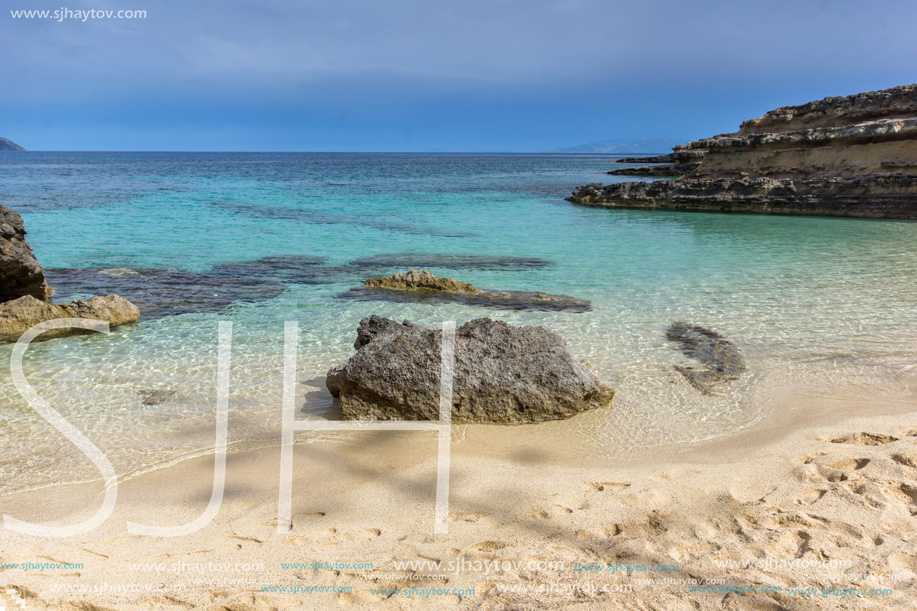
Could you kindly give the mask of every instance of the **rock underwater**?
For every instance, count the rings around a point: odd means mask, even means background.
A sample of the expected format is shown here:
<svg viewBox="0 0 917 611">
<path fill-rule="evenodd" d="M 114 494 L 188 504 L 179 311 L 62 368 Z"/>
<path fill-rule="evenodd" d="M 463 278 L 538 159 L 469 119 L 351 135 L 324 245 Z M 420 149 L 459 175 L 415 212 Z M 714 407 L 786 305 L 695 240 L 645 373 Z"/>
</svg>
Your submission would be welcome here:
<svg viewBox="0 0 917 611">
<path fill-rule="evenodd" d="M 26 296 L 0 304 L 0 341 L 15 342 L 28 330 L 39 323 L 55 319 L 68 318 L 83 318 L 107 322 L 110 327 L 139 321 L 140 311 L 135 305 L 118 295 L 95 296 L 87 301 L 77 300 L 67 304 L 55 304 L 39 300 L 31 296 Z M 46 331 L 36 338 L 42 340 L 70 335 L 93 332 L 72 328 L 63 328 Z"/>
<path fill-rule="evenodd" d="M 484 290 L 452 278 L 439 278 L 426 270 L 411 269 L 408 273 L 366 280 L 363 287 L 354 288 L 338 296 L 349 299 L 431 303 L 456 302 L 472 305 L 502 309 L 554 311 L 587 312 L 592 309 L 589 301 L 561 295 L 554 295 L 537 292 Z"/>
<path fill-rule="evenodd" d="M 704 394 L 713 395 L 717 386 L 738 379 L 746 369 L 745 362 L 738 350 L 732 343 L 716 332 L 703 327 L 682 322 L 673 322 L 666 333 L 666 338 L 678 344 L 681 351 L 685 356 L 695 359 L 702 364 L 702 368 L 679 365 L 674 368 L 684 375 L 692 386 Z"/>
<path fill-rule="evenodd" d="M 568 418 L 583 411 L 610 406 L 615 392 L 601 382 L 588 364 L 574 360 L 561 337 L 542 327 L 519 327 L 481 317 L 456 328 L 452 420 L 456 423 L 523 424 Z M 439 420 L 439 404 L 442 331 L 426 328 L 406 321 L 402 324 L 374 315 L 361 320 L 354 346 L 358 351 L 347 362 L 328 371 L 326 385 L 332 395 L 339 398 L 344 419 L 352 420 Z"/>
</svg>

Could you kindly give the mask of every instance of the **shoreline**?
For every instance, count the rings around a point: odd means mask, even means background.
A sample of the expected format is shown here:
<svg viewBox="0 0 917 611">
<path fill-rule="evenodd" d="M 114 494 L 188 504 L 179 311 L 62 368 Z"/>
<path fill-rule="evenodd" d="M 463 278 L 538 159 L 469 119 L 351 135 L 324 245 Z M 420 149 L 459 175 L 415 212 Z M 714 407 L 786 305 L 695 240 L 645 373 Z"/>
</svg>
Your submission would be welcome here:
<svg viewBox="0 0 917 611">
<path fill-rule="evenodd" d="M 806 603 L 785 593 L 790 586 L 831 586 L 831 580 L 805 579 L 784 572 L 720 567 L 713 563 L 768 558 L 805 561 L 852 560 L 857 573 L 896 574 L 895 596 L 904 596 L 917 577 L 917 561 L 906 540 L 917 533 L 911 512 L 917 513 L 916 461 L 909 467 L 905 457 L 917 457 L 917 400 L 912 393 L 896 402 L 877 399 L 864 416 L 862 404 L 850 404 L 839 398 L 783 397 L 782 406 L 745 432 L 667 452 L 655 451 L 639 457 L 562 466 L 513 446 L 493 451 L 495 426 L 472 432 L 465 441 L 452 444 L 449 534 L 433 535 L 436 437 L 425 433 L 365 432 L 358 439 L 295 445 L 293 479 L 293 531 L 283 535 L 276 532 L 279 447 L 228 455 L 224 502 L 213 523 L 197 533 L 174 539 L 128 535 L 125 520 L 162 525 L 185 523 L 201 514 L 209 497 L 213 474 L 213 456 L 196 458 L 123 482 L 113 517 L 95 531 L 70 539 L 36 539 L 3 531 L 2 562 L 82 562 L 80 571 L 0 571 L 3 580 L 23 594 L 31 609 L 64 609 L 66 601 L 84 600 L 101 608 L 213 609 L 314 608 L 354 603 L 413 609 L 433 603 L 472 609 L 567 608 L 574 589 L 584 610 L 655 600 L 661 609 L 675 609 L 686 597 L 709 607 L 724 594 L 688 592 L 685 586 L 662 585 L 637 587 L 634 579 L 573 570 L 576 563 L 678 564 L 680 578 L 725 579 L 727 585 L 769 584 L 784 589 L 784 594 L 726 594 L 739 609 Z M 103 491 L 100 483 L 4 496 L 4 514 L 71 521 L 95 511 Z M 423 560 L 563 563 L 562 570 L 502 571 L 486 575 L 472 569 L 438 577 L 392 579 L 396 562 Z M 216 588 L 227 575 L 199 574 L 212 581 L 192 584 L 188 570 L 158 571 L 152 565 L 176 563 L 261 564 L 263 569 L 232 572 L 238 588 Z M 407 588 L 473 588 L 475 596 L 412 597 L 372 595 L 371 589 L 394 584 Z M 308 571 L 283 569 L 283 562 L 372 563 L 372 571 Z M 351 587 L 351 592 L 299 594 L 260 592 L 261 585 Z M 827 608 L 883 608 L 889 597 L 822 600 Z M 823 441 L 858 433 L 889 435 L 898 440 L 877 445 Z M 82 584 L 108 584 L 109 591 L 60 595 L 51 586 L 78 582 Z M 545 593 L 498 591 L 512 585 L 543 584 Z M 131 593 L 111 590 L 117 586 L 152 584 L 160 591 Z M 602 585 L 631 586 L 631 592 L 601 592 Z M 876 579 L 856 582 L 879 587 Z"/>
</svg>

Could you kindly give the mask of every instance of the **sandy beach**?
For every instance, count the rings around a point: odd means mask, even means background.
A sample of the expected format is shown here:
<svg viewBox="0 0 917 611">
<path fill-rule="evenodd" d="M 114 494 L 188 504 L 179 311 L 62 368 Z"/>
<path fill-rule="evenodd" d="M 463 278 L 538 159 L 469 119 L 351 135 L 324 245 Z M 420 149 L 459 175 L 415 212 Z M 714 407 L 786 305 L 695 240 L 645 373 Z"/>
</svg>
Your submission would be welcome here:
<svg viewBox="0 0 917 611">
<path fill-rule="evenodd" d="M 524 432 L 526 427 L 457 427 L 453 430 L 449 534 L 433 534 L 437 439 L 430 432 L 362 432 L 295 446 L 292 532 L 277 533 L 278 448 L 228 455 L 225 498 L 214 522 L 193 535 L 170 538 L 128 535 L 126 521 L 169 526 L 192 521 L 207 507 L 213 475 L 213 457 L 203 457 L 121 483 L 117 509 L 101 528 L 74 538 L 42 539 L 3 532 L 1 562 L 28 566 L 0 571 L 8 601 L 32 609 L 207 609 L 241 610 L 354 608 L 573 609 L 906 609 L 915 596 L 917 526 L 917 396 L 912 391 L 871 401 L 817 398 L 800 391 L 783 397 L 773 414 L 740 434 L 705 443 L 636 453 L 631 459 L 580 464 L 523 443 L 500 443 Z M 102 484 L 42 489 L 3 498 L 4 514 L 55 524 L 72 523 L 94 513 L 102 497 Z"/>
<path fill-rule="evenodd" d="M 59 7 L 23 0 L 2 10 L 0 126 L 0 611 L 285 611 L 454 609 L 476 611 L 789 611 L 917 609 L 917 94 L 914 2 L 777 3 L 573 0 L 436 3 L 402 0 L 185 2 L 92 0 Z"/>
</svg>

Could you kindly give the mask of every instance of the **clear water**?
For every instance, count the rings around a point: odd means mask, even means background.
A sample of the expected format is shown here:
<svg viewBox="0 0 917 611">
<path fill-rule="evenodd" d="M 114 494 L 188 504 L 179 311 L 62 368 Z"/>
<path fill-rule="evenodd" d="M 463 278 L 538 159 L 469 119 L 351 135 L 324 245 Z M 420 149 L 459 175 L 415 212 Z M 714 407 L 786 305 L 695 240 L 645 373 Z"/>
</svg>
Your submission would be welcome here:
<svg viewBox="0 0 917 611">
<path fill-rule="evenodd" d="M 0 202 L 22 213 L 35 252 L 45 267 L 166 268 L 205 272 L 217 265 L 278 255 L 318 255 L 336 270 L 357 258 L 406 251 L 544 258 L 552 263 L 544 268 L 463 269 L 430 268 L 484 288 L 550 292 L 591 300 L 594 310 L 584 313 L 490 310 L 482 307 L 346 301 L 335 296 L 360 283 L 360 274 L 331 271 L 323 284 L 289 284 L 277 298 L 235 303 L 221 311 L 164 317 L 117 329 L 107 336 L 75 337 L 34 344 L 26 355 L 26 375 L 38 392 L 107 453 L 119 474 L 126 476 L 207 451 L 213 440 L 218 320 L 233 321 L 230 438 L 236 450 L 275 442 L 279 429 L 284 320 L 300 321 L 298 404 L 304 417 L 327 415 L 331 402 L 322 385 L 327 368 L 348 358 L 359 319 L 372 313 L 431 325 L 488 316 L 516 324 L 543 325 L 563 335 L 573 356 L 587 360 L 617 392 L 614 410 L 583 414 L 569 421 L 510 429 L 507 433 L 537 445 L 565 445 L 573 455 L 614 456 L 639 448 L 725 436 L 751 425 L 770 410 L 780 389 L 804 387 L 814 394 L 900 398 L 914 378 L 917 353 L 917 224 L 911 222 L 607 210 L 578 207 L 562 201 L 577 184 L 607 180 L 608 156 L 524 155 L 21 153 L 0 155 Z M 97 477 L 93 466 L 29 407 L 13 388 L 8 366 L 12 346 L 0 346 L 0 479 L 6 489 Z M 703 396 L 672 368 L 686 360 L 664 337 L 665 328 L 677 319 L 713 328 L 734 342 L 746 357 L 749 373 L 714 396 Z M 176 393 L 159 405 L 142 405 L 143 391 L 168 390 Z"/>
</svg>

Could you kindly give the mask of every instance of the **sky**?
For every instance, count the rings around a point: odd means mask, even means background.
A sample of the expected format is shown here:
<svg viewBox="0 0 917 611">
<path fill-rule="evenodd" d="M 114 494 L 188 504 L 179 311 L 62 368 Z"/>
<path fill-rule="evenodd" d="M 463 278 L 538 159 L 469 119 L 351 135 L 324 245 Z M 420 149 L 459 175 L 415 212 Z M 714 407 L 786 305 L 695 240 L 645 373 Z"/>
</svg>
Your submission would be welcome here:
<svg viewBox="0 0 917 611">
<path fill-rule="evenodd" d="M 782 105 L 917 82 L 917 5 L 911 0 L 845 1 L 497 0 L 54 0 L 0 0 L 0 134 L 30 150 L 539 152 L 607 139 L 679 138 L 685 141 L 736 130 L 741 122 Z M 146 18 L 13 18 L 14 10 L 146 11 Z"/>
</svg>

